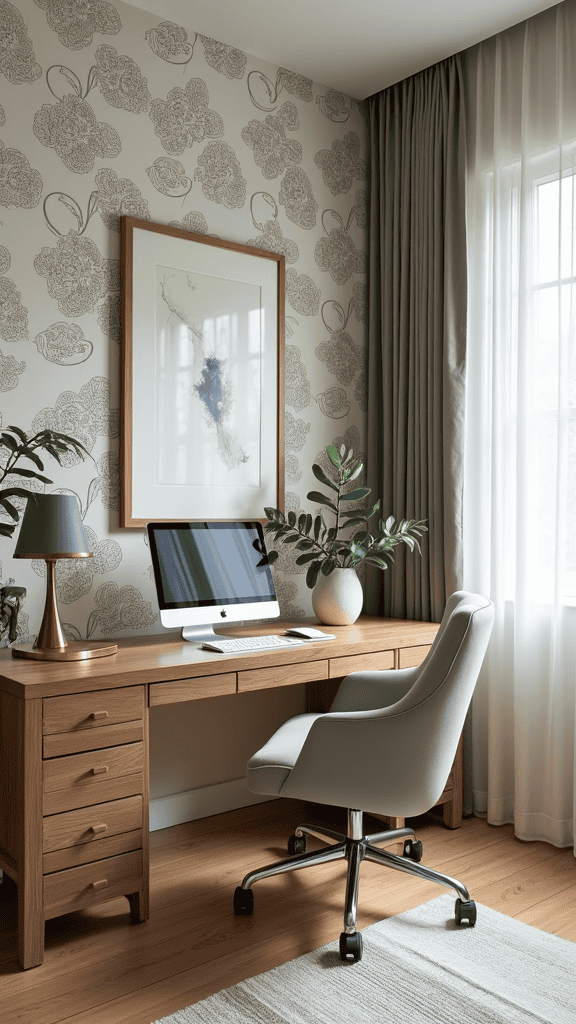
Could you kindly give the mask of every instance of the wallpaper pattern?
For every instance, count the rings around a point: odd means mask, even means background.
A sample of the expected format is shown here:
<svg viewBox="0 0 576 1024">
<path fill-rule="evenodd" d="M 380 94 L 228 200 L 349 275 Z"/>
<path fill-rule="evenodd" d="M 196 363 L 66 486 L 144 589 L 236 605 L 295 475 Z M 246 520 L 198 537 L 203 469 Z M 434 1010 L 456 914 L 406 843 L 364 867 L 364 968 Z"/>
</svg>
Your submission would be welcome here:
<svg viewBox="0 0 576 1024">
<path fill-rule="evenodd" d="M 30 481 L 28 487 L 77 494 L 95 558 L 59 562 L 56 582 L 61 614 L 70 638 L 116 637 L 161 630 L 144 530 L 119 530 L 119 216 L 124 213 L 286 255 L 286 508 L 298 511 L 314 482 L 309 466 L 330 441 L 363 449 L 366 400 L 366 240 L 368 195 L 365 114 L 361 104 L 286 69 L 272 67 L 239 50 L 121 3 L 98 0 L 0 0 L 0 424 L 15 424 L 30 433 L 48 426 L 72 435 L 83 443 L 93 458 L 82 461 L 69 454 L 61 468 L 47 455 L 44 469 L 52 484 Z M 0 538 L 0 580 L 26 586 L 29 593 L 19 623 L 19 642 L 32 640 L 39 626 L 44 600 L 45 563 L 11 559 L 14 541 Z M 285 615 L 310 614 L 310 595 L 292 549 L 285 548 L 274 570 L 282 608 Z"/>
</svg>

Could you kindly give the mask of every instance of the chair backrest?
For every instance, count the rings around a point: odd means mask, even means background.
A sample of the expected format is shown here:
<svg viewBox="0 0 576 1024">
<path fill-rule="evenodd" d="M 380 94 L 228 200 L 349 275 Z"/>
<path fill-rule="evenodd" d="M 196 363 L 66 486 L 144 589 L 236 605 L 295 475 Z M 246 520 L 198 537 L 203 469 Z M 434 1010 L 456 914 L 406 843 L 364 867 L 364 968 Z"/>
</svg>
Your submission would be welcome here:
<svg viewBox="0 0 576 1024">
<path fill-rule="evenodd" d="M 467 712 L 489 640 L 495 609 L 489 600 L 476 594 L 461 591 L 451 596 L 434 643 L 407 693 L 390 706 L 364 711 L 332 711 L 318 719 L 313 725 L 299 757 L 282 790 L 283 796 L 303 796 L 304 778 L 316 772 L 317 800 L 395 816 L 416 815 L 434 806 L 444 789 L 455 755 Z"/>
</svg>

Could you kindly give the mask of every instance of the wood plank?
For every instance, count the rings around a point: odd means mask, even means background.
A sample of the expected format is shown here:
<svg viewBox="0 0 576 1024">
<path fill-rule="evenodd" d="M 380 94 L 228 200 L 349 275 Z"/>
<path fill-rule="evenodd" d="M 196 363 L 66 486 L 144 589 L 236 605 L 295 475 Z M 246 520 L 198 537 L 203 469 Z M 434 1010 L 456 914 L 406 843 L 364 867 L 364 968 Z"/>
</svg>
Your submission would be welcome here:
<svg viewBox="0 0 576 1024">
<path fill-rule="evenodd" d="M 42 964 L 44 953 L 44 926 L 42 896 L 41 854 L 42 842 L 42 765 L 40 756 L 42 731 L 42 703 L 40 699 L 26 702 L 19 700 L 17 727 L 19 739 L 18 748 L 19 802 L 18 903 L 18 921 L 19 963 L 26 969 Z"/>
<path fill-rule="evenodd" d="M 443 821 L 446 828 L 455 829 L 461 827 L 462 823 L 463 799 L 463 737 L 461 736 L 446 788 L 439 802 L 443 804 Z"/>
<path fill-rule="evenodd" d="M 100 800 L 105 801 L 111 801 L 139 794 L 144 796 L 148 787 L 145 783 L 145 776 L 141 773 L 108 780 L 98 784 L 97 791 L 91 786 L 82 786 L 44 794 L 43 803 L 44 815 L 55 814 L 91 805 Z"/>
<path fill-rule="evenodd" d="M 18 754 L 18 746 L 20 735 L 20 722 L 21 700 L 9 693 L 0 693 L 0 854 L 2 866 L 9 871 L 9 864 L 17 873 L 17 868 L 20 844 L 20 813 L 21 761 Z"/>
<path fill-rule="evenodd" d="M 411 646 L 399 650 L 398 666 L 400 669 L 419 666 L 423 662 L 431 647 L 431 644 L 427 645 Z"/>
<path fill-rule="evenodd" d="M 117 723 L 137 721 L 143 718 L 145 702 L 144 685 L 130 687 L 122 687 L 112 690 L 96 690 L 85 693 L 48 698 L 43 700 L 43 735 L 64 733 L 79 730 L 104 729 Z"/>
<path fill-rule="evenodd" d="M 96 790 L 105 782 L 115 778 L 130 775 L 141 774 L 143 770 L 143 743 L 135 743 L 47 760 L 43 762 L 43 783 L 44 793 L 73 789 L 80 787 L 92 787 Z M 96 792 L 92 802 L 97 802 L 99 798 Z"/>
<path fill-rule="evenodd" d="M 143 835 L 143 829 L 136 830 L 100 839 L 97 844 L 82 844 L 43 855 L 43 874 L 47 874 L 114 856 L 127 852 L 142 849 Z"/>
<path fill-rule="evenodd" d="M 394 669 L 395 658 L 394 651 L 384 651 L 345 657 L 329 658 L 329 674 L 330 678 L 341 678 L 355 671 L 382 671 L 390 669 Z"/>
<path fill-rule="evenodd" d="M 328 678 L 328 660 L 311 663 L 267 668 L 258 668 L 251 671 L 238 671 L 238 692 L 301 684 Z"/>
<path fill-rule="evenodd" d="M 138 795 L 120 800 L 101 803 L 72 811 L 44 817 L 43 822 L 43 854 L 80 844 L 96 844 L 104 838 L 124 832 L 142 828 L 142 796 Z"/>
<path fill-rule="evenodd" d="M 149 706 L 155 706 L 188 701 L 227 694 L 235 693 L 237 688 L 237 672 L 231 672 L 205 677 L 178 680 L 173 682 L 152 683 L 149 687 Z"/>
<path fill-rule="evenodd" d="M 54 734 L 43 737 L 43 756 L 47 758 L 106 747 L 142 741 L 144 733 L 143 720 L 133 722 L 121 723 L 104 728 Z"/>
<path fill-rule="evenodd" d="M 140 885 L 142 866 L 142 851 L 135 851 L 85 865 L 53 873 L 44 876 L 44 911 L 46 919 L 107 901 Z"/>
<path fill-rule="evenodd" d="M 286 837 L 299 822 L 313 818 L 309 807 L 286 800 L 257 805 L 152 834 L 154 912 L 147 927 L 135 929 L 130 923 L 124 898 L 48 922 L 46 958 L 42 968 L 25 974 L 12 968 L 9 961 L 1 965 L 3 1024 L 71 1024 L 146 1024 L 196 1000 L 329 941 L 336 952 L 344 897 L 343 867 L 337 864 L 262 881 L 255 890 L 258 910 L 252 919 L 235 919 L 230 908 L 231 894 L 242 872 L 284 854 Z M 575 897 L 576 867 L 571 850 L 558 850 L 543 843 L 523 843 L 515 839 L 510 826 L 495 827 L 478 818 L 465 820 L 462 828 L 452 833 L 427 816 L 416 822 L 418 836 L 424 841 L 424 863 L 462 879 L 476 898 L 500 911 L 498 892 L 513 884 L 519 870 L 540 876 L 544 894 L 572 878 L 572 887 L 563 889 L 566 904 Z M 443 892 L 438 886 L 366 863 L 362 867 L 359 906 L 359 927 L 417 905 Z M 548 897 L 559 910 L 559 928 L 552 913 L 550 929 L 576 941 L 575 916 L 561 913 L 560 896 L 551 891 L 539 904 L 543 918 Z M 490 886 L 493 902 L 483 897 Z M 74 956 L 68 954 L 68 944 L 73 942 Z M 6 942 L 16 941 L 7 930 Z"/>
<path fill-rule="evenodd" d="M 245 670 L 283 665 L 290 666 L 325 659 L 328 646 L 331 657 L 347 656 L 433 643 L 439 624 L 361 616 L 354 625 L 333 627 L 336 639 L 325 644 L 297 646 L 281 652 L 253 652 L 241 655 L 223 655 L 201 650 L 196 645 L 183 642 L 179 632 L 118 640 L 118 653 L 110 657 L 86 662 L 34 663 L 12 658 L 10 650 L 0 650 L 0 689 L 25 699 L 56 696 L 98 690 L 215 675 L 235 670 L 240 663 Z M 286 620 L 272 629 L 269 623 L 251 625 L 251 633 L 260 636 L 305 623 L 315 626 L 319 625 L 312 616 L 305 620 Z M 238 636 L 247 631 L 245 626 L 225 630 L 225 635 Z"/>
</svg>

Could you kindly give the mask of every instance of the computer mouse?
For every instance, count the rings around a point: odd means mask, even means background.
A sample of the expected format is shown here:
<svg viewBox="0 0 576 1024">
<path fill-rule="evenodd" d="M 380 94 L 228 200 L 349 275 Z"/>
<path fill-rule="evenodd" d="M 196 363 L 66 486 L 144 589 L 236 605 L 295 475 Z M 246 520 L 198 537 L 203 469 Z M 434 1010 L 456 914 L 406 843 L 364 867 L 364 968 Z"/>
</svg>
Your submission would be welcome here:
<svg viewBox="0 0 576 1024">
<path fill-rule="evenodd" d="M 311 640 L 334 639 L 335 635 L 326 633 L 318 629 L 307 627 L 293 627 L 285 631 L 285 634 L 289 636 L 295 636 L 304 639 Z"/>
</svg>

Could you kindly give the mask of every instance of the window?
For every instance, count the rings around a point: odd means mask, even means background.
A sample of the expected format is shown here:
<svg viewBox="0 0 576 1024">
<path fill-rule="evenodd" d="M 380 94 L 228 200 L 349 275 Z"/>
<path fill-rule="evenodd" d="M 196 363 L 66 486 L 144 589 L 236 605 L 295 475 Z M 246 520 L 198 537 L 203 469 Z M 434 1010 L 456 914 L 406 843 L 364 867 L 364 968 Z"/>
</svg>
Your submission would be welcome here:
<svg viewBox="0 0 576 1024">
<path fill-rule="evenodd" d="M 526 352 L 519 350 L 519 380 L 525 379 L 524 395 L 518 398 L 518 412 L 523 421 L 529 456 L 525 484 L 527 488 L 526 505 L 529 517 L 527 550 L 523 553 L 530 563 L 527 573 L 531 598 L 536 587 L 543 599 L 549 600 L 555 595 L 565 603 L 576 603 L 576 238 L 574 229 L 576 208 L 576 175 L 572 172 L 541 177 L 534 182 L 533 225 L 528 225 L 525 238 L 533 241 L 534 249 L 526 263 L 533 280 L 527 282 L 531 300 L 527 305 L 528 316 L 525 326 Z M 530 494 L 534 498 L 530 513 Z"/>
</svg>

